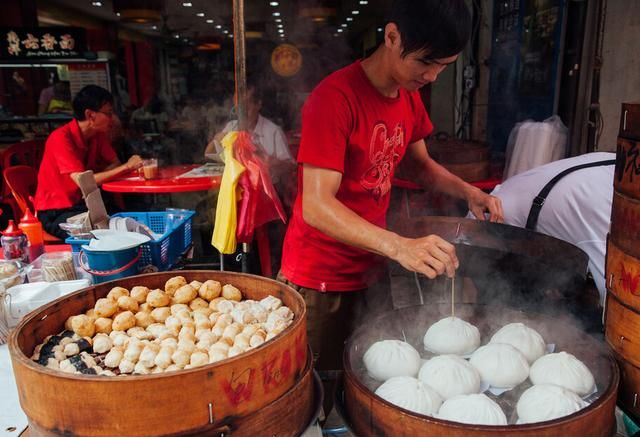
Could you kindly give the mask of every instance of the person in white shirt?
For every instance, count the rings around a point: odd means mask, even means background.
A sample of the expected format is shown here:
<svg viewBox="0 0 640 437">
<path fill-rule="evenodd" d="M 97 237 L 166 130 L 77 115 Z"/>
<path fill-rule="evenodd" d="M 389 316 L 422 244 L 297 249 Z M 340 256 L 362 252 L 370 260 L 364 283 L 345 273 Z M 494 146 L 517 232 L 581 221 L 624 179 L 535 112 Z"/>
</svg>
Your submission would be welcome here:
<svg viewBox="0 0 640 437">
<path fill-rule="evenodd" d="M 613 194 L 614 164 L 608 164 L 573 171 L 559 180 L 550 191 L 544 202 L 539 215 L 535 231 L 558 238 L 573 244 L 586 252 L 589 257 L 589 268 L 599 293 L 602 306 L 606 292 L 604 272 L 605 267 L 606 239 L 610 224 Z M 504 212 L 504 223 L 525 228 L 534 199 L 551 179 L 568 168 L 594 162 L 615 160 L 615 153 L 598 152 L 556 161 L 529 170 L 511 177 L 496 187 L 491 194 L 501 199 Z"/>
<path fill-rule="evenodd" d="M 258 88 L 249 84 L 247 92 L 247 116 L 248 130 L 252 135 L 252 139 L 269 168 L 273 184 L 281 183 L 287 175 L 292 173 L 295 162 L 289 148 L 286 136 L 279 126 L 259 113 L 262 107 L 262 97 Z M 231 120 L 225 126 L 221 132 L 217 133 L 207 146 L 205 150 L 205 155 L 222 152 L 221 140 L 227 133 L 238 129 L 238 120 Z"/>
</svg>

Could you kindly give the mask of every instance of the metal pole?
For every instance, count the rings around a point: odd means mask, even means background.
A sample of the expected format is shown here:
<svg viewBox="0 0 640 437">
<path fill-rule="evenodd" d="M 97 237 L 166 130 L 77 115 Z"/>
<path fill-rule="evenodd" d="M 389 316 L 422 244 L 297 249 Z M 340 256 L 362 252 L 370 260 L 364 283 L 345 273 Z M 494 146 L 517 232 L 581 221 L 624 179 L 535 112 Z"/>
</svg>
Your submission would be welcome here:
<svg viewBox="0 0 640 437">
<path fill-rule="evenodd" d="M 247 130 L 247 94 L 246 71 L 246 56 L 245 33 L 244 10 L 244 0 L 233 0 L 234 48 L 234 68 L 236 108 L 238 117 L 238 130 Z M 241 264 L 243 272 L 248 272 L 248 252 L 251 250 L 249 244 L 242 244 Z"/>
</svg>

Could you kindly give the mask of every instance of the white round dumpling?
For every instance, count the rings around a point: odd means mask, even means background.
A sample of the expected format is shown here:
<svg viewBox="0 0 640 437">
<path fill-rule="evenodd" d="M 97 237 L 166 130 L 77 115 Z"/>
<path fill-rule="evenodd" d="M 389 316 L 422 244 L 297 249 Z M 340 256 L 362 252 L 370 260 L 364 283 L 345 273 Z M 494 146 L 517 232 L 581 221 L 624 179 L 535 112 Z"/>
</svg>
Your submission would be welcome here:
<svg viewBox="0 0 640 437">
<path fill-rule="evenodd" d="M 544 340 L 538 332 L 521 323 L 511 323 L 504 326 L 494 334 L 489 343 L 503 343 L 512 345 L 522 353 L 530 364 L 531 364 L 546 353 L 546 345 Z"/>
<path fill-rule="evenodd" d="M 470 358 L 470 362 L 479 372 L 482 380 L 497 388 L 512 388 L 526 380 L 529 374 L 530 367 L 526 359 L 522 353 L 512 346 L 508 344 L 496 343 L 490 343 L 476 350 Z"/>
<path fill-rule="evenodd" d="M 390 378 L 397 376 L 416 376 L 422 363 L 419 353 L 408 343 L 398 340 L 384 340 L 377 342 L 370 346 L 364 355 L 363 360 L 368 373 L 373 378 L 379 381 L 385 381 Z"/>
<path fill-rule="evenodd" d="M 424 337 L 424 345 L 425 349 L 438 354 L 449 354 L 464 355 L 469 354 L 476 350 L 480 344 L 480 334 L 478 329 L 471 324 L 457 317 L 448 317 L 438 321 L 429 327 Z"/>
<path fill-rule="evenodd" d="M 550 384 L 533 385 L 522 394 L 517 404 L 518 423 L 532 423 L 550 420 L 569 415 L 587 406 L 582 399 L 575 393 L 562 387 Z"/>
<path fill-rule="evenodd" d="M 589 395 L 595 388 L 595 381 L 592 374 L 585 364 L 573 355 L 566 352 L 560 352 L 545 355 L 537 360 L 531 367 L 530 377 L 531 381 L 534 385 L 543 384 L 554 384 L 568 389 L 581 396 Z"/>
<path fill-rule="evenodd" d="M 374 393 L 389 402 L 402 408 L 419 414 L 432 416 L 437 412 L 442 403 L 442 399 L 437 392 L 421 381 L 415 378 L 406 376 L 391 377 L 379 387 Z"/>
<path fill-rule="evenodd" d="M 479 372 L 466 360 L 456 355 L 441 355 L 433 358 L 424 363 L 419 372 L 418 378 L 425 383 L 434 389 L 446 400 L 458 395 L 477 393 L 480 391 L 480 386 L 481 380 Z"/>
<path fill-rule="evenodd" d="M 505 415 L 500 406 L 495 402 L 483 394 L 472 394 L 468 395 L 460 395 L 445 401 L 442 405 L 436 417 L 440 419 L 470 424 L 485 425 L 507 425 L 507 420 Z"/>
</svg>

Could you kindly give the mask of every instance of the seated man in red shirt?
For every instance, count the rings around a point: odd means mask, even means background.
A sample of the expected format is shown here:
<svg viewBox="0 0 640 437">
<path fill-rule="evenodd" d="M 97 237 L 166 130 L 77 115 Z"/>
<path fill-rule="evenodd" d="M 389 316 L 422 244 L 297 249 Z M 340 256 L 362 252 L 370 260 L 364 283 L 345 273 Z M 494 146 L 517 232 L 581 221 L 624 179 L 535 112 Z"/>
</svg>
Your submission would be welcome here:
<svg viewBox="0 0 640 437">
<path fill-rule="evenodd" d="M 57 226 L 68 218 L 86 210 L 80 189 L 76 181 L 79 174 L 87 170 L 93 170 L 98 185 L 124 172 L 137 169 L 143 164 L 139 155 L 134 155 L 124 164 L 120 163 L 111 145 L 110 132 L 114 124 L 113 96 L 106 89 L 93 85 L 89 85 L 80 90 L 73 101 L 74 120 L 52 132 L 48 138 L 38 176 L 38 185 L 35 198 L 35 208 L 38 212 L 38 216 L 47 232 L 62 239 L 66 238 L 66 233 Z"/>
</svg>

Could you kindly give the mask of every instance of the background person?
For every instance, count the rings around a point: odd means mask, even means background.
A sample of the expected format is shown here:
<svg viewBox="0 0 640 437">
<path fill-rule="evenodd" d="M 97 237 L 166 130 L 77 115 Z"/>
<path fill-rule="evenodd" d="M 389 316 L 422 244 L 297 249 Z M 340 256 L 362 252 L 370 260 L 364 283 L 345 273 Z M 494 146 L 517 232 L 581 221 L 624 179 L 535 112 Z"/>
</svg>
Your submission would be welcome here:
<svg viewBox="0 0 640 437">
<path fill-rule="evenodd" d="M 47 139 L 43 159 L 39 169 L 37 189 L 34 202 L 39 218 L 47 232 L 62 239 L 66 238 L 66 233 L 59 228 L 58 224 L 64 222 L 68 218 L 86 210 L 77 181 L 79 174 L 87 170 L 93 170 L 98 185 L 124 172 L 139 168 L 142 164 L 141 158 L 135 154 L 125 163 L 121 165 L 111 144 L 111 134 L 114 124 L 113 96 L 106 89 L 93 85 L 89 85 L 80 90 L 73 101 L 74 120 L 53 131 Z"/>
</svg>

